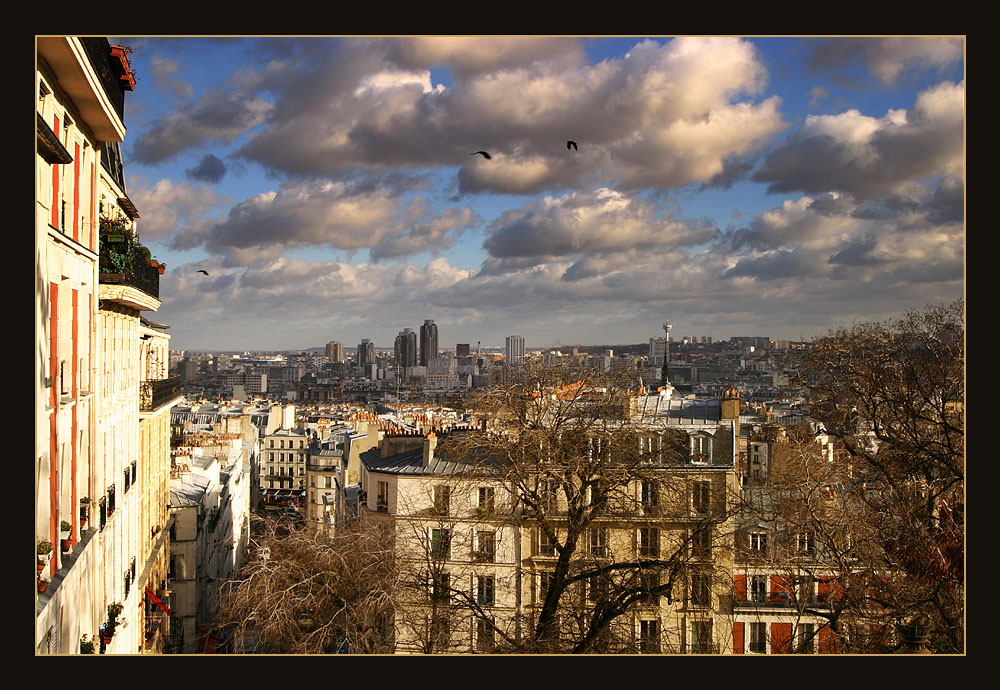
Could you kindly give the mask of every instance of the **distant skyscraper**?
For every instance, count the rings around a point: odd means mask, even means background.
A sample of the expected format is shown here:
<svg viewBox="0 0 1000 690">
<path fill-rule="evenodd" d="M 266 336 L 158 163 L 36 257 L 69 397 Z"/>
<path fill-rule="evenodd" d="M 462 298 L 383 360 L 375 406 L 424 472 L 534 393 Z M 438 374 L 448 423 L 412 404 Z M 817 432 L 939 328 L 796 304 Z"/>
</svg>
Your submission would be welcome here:
<svg viewBox="0 0 1000 690">
<path fill-rule="evenodd" d="M 358 346 L 357 358 L 359 367 L 363 368 L 367 365 L 375 363 L 375 356 L 374 343 L 367 339 L 362 339 L 360 344 Z"/>
<path fill-rule="evenodd" d="M 326 348 L 326 356 L 330 361 L 339 363 L 344 362 L 344 347 L 342 343 L 338 341 L 332 341 L 327 343 Z"/>
<path fill-rule="evenodd" d="M 423 325 L 420 328 L 420 341 L 419 362 L 421 366 L 428 366 L 430 361 L 438 357 L 438 328 L 433 320 L 425 320 Z"/>
<path fill-rule="evenodd" d="M 471 350 L 470 344 L 466 343 L 460 343 L 456 345 L 456 357 L 466 357 L 470 356 Z"/>
<path fill-rule="evenodd" d="M 505 356 L 507 361 L 511 363 L 520 361 L 525 355 L 524 337 L 517 335 L 513 335 L 506 338 Z"/>
<path fill-rule="evenodd" d="M 668 346 L 666 338 L 651 338 L 649 340 L 649 357 L 651 366 L 662 366 L 664 362 Z"/>
<path fill-rule="evenodd" d="M 397 367 L 409 368 L 417 365 L 417 334 L 410 328 L 406 328 L 398 334 L 395 340 L 395 362 Z"/>
</svg>

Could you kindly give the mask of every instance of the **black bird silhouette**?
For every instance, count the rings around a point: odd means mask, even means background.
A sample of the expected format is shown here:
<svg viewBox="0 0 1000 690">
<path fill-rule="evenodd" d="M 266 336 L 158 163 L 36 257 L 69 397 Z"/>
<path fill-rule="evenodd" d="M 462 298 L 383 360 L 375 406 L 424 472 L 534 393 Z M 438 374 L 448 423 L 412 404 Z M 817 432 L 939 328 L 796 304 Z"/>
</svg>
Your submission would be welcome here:
<svg viewBox="0 0 1000 690">
<path fill-rule="evenodd" d="M 567 142 L 567 149 L 578 150 L 578 146 L 576 142 L 571 140 L 570 140 L 568 141 Z"/>
<path fill-rule="evenodd" d="M 208 272 L 200 268 L 198 272 L 205 274 L 207 276 L 209 275 Z"/>
<path fill-rule="evenodd" d="M 475 152 L 470 153 L 470 155 L 477 155 L 477 154 L 481 155 L 486 159 L 491 159 L 492 157 L 488 152 L 480 150 Z"/>
</svg>

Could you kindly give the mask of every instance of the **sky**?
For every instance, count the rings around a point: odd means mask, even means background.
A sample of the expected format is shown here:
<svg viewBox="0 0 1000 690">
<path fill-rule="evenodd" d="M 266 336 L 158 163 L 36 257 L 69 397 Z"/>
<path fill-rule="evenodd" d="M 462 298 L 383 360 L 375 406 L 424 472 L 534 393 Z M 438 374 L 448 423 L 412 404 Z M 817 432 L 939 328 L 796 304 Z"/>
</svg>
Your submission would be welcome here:
<svg viewBox="0 0 1000 690">
<path fill-rule="evenodd" d="M 965 215 L 965 45 L 963 37 L 153 37 L 110 37 L 129 48 L 137 86 L 126 96 L 124 156 L 128 195 L 138 209 L 140 239 L 167 268 L 160 281 L 161 308 L 149 317 L 170 327 L 172 350 L 299 350 L 339 341 L 352 348 L 365 337 L 388 349 L 399 331 L 435 320 L 442 349 L 460 343 L 502 345 L 506 335 L 522 335 L 528 348 L 578 344 L 632 344 L 663 336 L 663 321 L 672 322 L 671 337 L 767 335 L 774 339 L 807 340 L 851 323 L 889 318 L 964 295 Z"/>
</svg>

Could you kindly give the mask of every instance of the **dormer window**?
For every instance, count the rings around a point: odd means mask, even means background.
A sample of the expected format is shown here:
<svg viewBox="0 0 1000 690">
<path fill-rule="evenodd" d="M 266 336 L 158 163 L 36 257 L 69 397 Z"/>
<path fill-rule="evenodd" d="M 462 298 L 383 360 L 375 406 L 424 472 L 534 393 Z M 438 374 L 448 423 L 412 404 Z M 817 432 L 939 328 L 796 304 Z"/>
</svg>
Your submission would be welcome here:
<svg viewBox="0 0 1000 690">
<path fill-rule="evenodd" d="M 712 439 L 710 436 L 703 434 L 697 434 L 690 437 L 690 447 L 691 461 L 694 463 L 700 463 L 707 464 L 711 463 Z"/>
</svg>

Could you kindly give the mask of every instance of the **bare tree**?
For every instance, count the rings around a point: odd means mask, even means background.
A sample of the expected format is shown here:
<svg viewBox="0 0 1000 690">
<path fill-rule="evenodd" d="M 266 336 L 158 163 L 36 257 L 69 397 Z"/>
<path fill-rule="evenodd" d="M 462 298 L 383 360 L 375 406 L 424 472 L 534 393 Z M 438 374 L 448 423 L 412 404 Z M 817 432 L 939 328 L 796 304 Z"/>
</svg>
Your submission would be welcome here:
<svg viewBox="0 0 1000 690">
<path fill-rule="evenodd" d="M 221 586 L 219 623 L 236 651 L 255 653 L 325 653 L 337 651 L 372 653 L 391 651 L 391 626 L 396 585 L 393 535 L 377 525 L 355 526 L 334 535 L 310 525 L 301 526 L 287 519 L 254 517 L 253 522 L 253 549 L 247 563 L 233 580 Z"/>
<path fill-rule="evenodd" d="M 648 428 L 634 422 L 631 413 L 634 390 L 624 383 L 592 371 L 575 371 L 571 377 L 564 368 L 525 365 L 513 371 L 511 383 L 490 387 L 476 399 L 473 410 L 482 427 L 476 432 L 452 435 L 441 447 L 441 454 L 473 466 L 470 476 L 493 476 L 506 485 L 515 501 L 505 519 L 517 525 L 530 552 L 523 556 L 524 576 L 535 583 L 524 587 L 527 614 L 517 635 L 502 635 L 497 645 L 506 652 L 544 652 L 661 651 L 714 651 L 714 643 L 706 636 L 693 645 L 679 633 L 672 649 L 661 619 L 664 607 L 692 605 L 693 596 L 707 609 L 719 611 L 718 591 L 731 591 L 731 581 L 717 569 L 727 550 L 711 547 L 733 537 L 726 533 L 734 504 L 732 490 L 733 467 L 692 466 L 687 434 L 662 427 Z M 649 616 L 636 641 L 633 614 L 644 607 Z M 727 448 L 731 454 L 735 439 L 730 435 Z M 486 615 L 470 606 L 475 616 Z"/>
<path fill-rule="evenodd" d="M 843 637 L 851 651 L 883 651 L 900 646 L 896 630 L 903 626 L 927 629 L 935 650 L 954 653 L 964 651 L 964 606 L 965 344 L 964 305 L 961 301 L 945 306 L 931 306 L 892 322 L 859 324 L 819 339 L 800 359 L 801 374 L 809 386 L 811 415 L 843 446 L 850 472 L 836 487 L 841 514 L 850 518 L 837 553 L 845 559 L 840 585 L 843 595 L 842 625 L 856 627 Z"/>
</svg>

